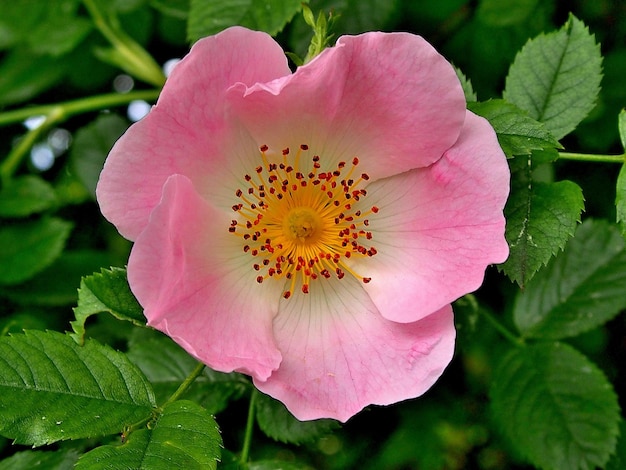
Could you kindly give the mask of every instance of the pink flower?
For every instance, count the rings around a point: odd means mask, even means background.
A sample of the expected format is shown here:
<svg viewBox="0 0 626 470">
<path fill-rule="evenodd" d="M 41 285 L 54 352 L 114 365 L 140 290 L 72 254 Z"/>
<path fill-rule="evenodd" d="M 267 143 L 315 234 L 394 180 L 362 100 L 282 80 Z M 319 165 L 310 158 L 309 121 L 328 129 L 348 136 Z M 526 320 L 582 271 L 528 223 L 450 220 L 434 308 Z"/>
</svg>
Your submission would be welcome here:
<svg viewBox="0 0 626 470">
<path fill-rule="evenodd" d="M 198 41 L 170 76 L 156 106 L 115 144 L 106 163 L 96 192 L 104 215 L 134 244 L 128 266 L 129 285 L 144 308 L 148 324 L 166 333 L 195 357 L 218 371 L 238 371 L 251 375 L 257 388 L 281 401 L 301 420 L 329 417 L 344 421 L 369 404 L 385 405 L 421 395 L 437 380 L 453 356 L 455 333 L 450 302 L 480 287 L 487 265 L 504 261 L 508 255 L 502 210 L 510 187 L 507 163 L 489 123 L 466 110 L 464 96 L 453 68 L 425 41 L 416 35 L 373 33 L 343 37 L 308 64 L 291 73 L 282 49 L 266 34 L 237 27 Z"/>
</svg>

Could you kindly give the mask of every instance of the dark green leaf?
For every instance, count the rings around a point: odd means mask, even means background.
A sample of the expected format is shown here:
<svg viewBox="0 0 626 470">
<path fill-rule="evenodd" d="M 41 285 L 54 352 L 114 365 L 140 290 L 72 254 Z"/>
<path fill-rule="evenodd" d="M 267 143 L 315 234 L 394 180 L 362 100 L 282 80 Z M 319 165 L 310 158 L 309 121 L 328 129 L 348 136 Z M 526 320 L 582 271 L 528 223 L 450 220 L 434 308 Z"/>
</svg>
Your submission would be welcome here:
<svg viewBox="0 0 626 470">
<path fill-rule="evenodd" d="M 257 420 L 260 427 L 263 432 L 270 437 L 278 441 L 295 444 L 299 444 L 312 441 L 340 427 L 338 422 L 330 419 L 322 419 L 310 421 L 299 421 L 292 415 L 282 403 L 264 394 L 259 393 L 257 399 Z"/>
<path fill-rule="evenodd" d="M 458 67 L 453 67 L 461 83 L 465 96 L 465 98 L 468 103 L 477 102 L 477 96 L 474 90 L 471 82 L 463 73 Z"/>
<path fill-rule="evenodd" d="M 49 209 L 55 205 L 57 201 L 55 191 L 51 185 L 39 177 L 32 175 L 25 175 L 10 180 L 0 191 L 0 217 L 23 217 Z"/>
<path fill-rule="evenodd" d="M 108 263 L 109 257 L 107 253 L 93 250 L 81 250 L 79 251 L 65 251 L 48 267 L 30 279 L 18 285 L 0 288 L 0 293 L 15 302 L 24 305 L 57 306 L 74 305 L 77 301 L 77 290 L 82 276 L 92 273 Z"/>
<path fill-rule="evenodd" d="M 559 339 L 574 336 L 605 323 L 626 308 L 626 244 L 616 228 L 605 222 L 588 220 L 578 228 L 574 237 L 568 243 L 563 252 L 529 282 L 523 292 L 518 295 L 514 309 L 514 320 L 521 333 L 526 337 Z"/>
<path fill-rule="evenodd" d="M 189 470 L 215 470 L 221 454 L 221 437 L 216 423 L 212 415 L 195 403 L 183 400 L 167 404 L 155 424 L 149 429 L 144 429 L 132 432 L 124 444 L 117 446 L 109 445 L 96 448 L 80 458 L 75 468 L 79 470 L 104 470 L 131 469 L 170 470 L 174 468 Z"/>
<path fill-rule="evenodd" d="M 182 20 L 186 20 L 189 16 L 190 0 L 152 0 L 150 3 L 152 7 L 153 7 L 165 15 Z"/>
<path fill-rule="evenodd" d="M 612 457 L 606 467 L 606 470 L 623 470 L 626 466 L 626 421 L 622 419 L 619 426 L 620 430 L 620 435 L 616 449 L 616 453 Z"/>
<path fill-rule="evenodd" d="M 145 325 L 145 318 L 143 314 L 143 310 L 132 293 L 128 284 L 125 269 L 114 267 L 110 269 L 103 269 L 98 273 L 85 277 L 81 281 L 78 296 L 78 304 L 74 311 L 76 320 L 70 323 L 75 333 L 71 335 L 78 342 L 82 343 L 85 332 L 85 323 L 88 317 L 95 314 L 106 312 L 121 320 L 128 321 L 140 326 Z"/>
<path fill-rule="evenodd" d="M 128 127 L 128 121 L 115 114 L 106 114 L 100 116 L 92 123 L 79 129 L 76 133 L 70 153 L 70 160 L 72 168 L 79 179 L 94 197 L 97 182 L 105 160 L 114 143 L 125 131 Z"/>
<path fill-rule="evenodd" d="M 194 42 L 202 37 L 215 34 L 233 25 L 240 25 L 253 29 L 267 32 L 269 34 L 274 35 L 281 31 L 289 20 L 301 9 L 301 0 L 216 0 L 209 2 L 202 0 L 191 0 L 189 13 L 188 30 L 188 40 Z"/>
<path fill-rule="evenodd" d="M 44 218 L 42 219 L 12 224 L 8 224 L 0 229 L 0 276 L 0 284 L 17 284 L 30 278 L 48 266 L 60 255 L 72 227 L 72 223 L 56 218 Z"/>
<path fill-rule="evenodd" d="M 499 143 L 506 155 L 510 158 L 516 155 L 531 155 L 533 150 L 560 148 L 562 147 L 543 124 L 531 118 L 523 111 L 516 106 L 503 100 L 491 100 L 486 102 L 476 103 L 468 103 L 468 109 L 485 118 L 490 122 L 497 134 Z"/>
<path fill-rule="evenodd" d="M 523 287 L 548 260 L 564 247 L 569 238 L 573 235 L 585 202 L 581 190 L 575 183 L 568 181 L 552 183 L 531 183 L 516 180 L 505 209 L 507 224 L 505 235 L 510 247 L 510 255 L 507 261 L 498 267 L 512 280 Z"/>
<path fill-rule="evenodd" d="M 563 470 L 587 470 L 604 467 L 615 448 L 620 417 L 616 394 L 603 373 L 584 356 L 570 346 L 559 343 L 542 343 L 536 345 L 513 349 L 504 358 L 495 372 L 491 392 L 493 414 L 497 422 L 512 445 L 533 464 L 541 468 Z"/>
<path fill-rule="evenodd" d="M 602 72 L 602 60 L 599 47 L 585 25 L 572 14 L 566 24 L 558 31 L 530 40 L 519 53 L 512 64 L 506 82 L 504 98 L 528 112 L 531 117 L 546 124 L 547 129 L 559 140 L 570 132 L 584 119 L 594 106 L 600 87 Z"/>
<path fill-rule="evenodd" d="M 18 443 L 38 446 L 62 440 L 93 437 L 120 432 L 127 426 L 149 417 L 155 404 L 152 388 L 143 375 L 124 355 L 94 341 L 87 342 L 85 346 L 80 346 L 68 336 L 55 332 L 29 331 L 23 334 L 0 338 L 0 434 L 13 439 Z"/>
<path fill-rule="evenodd" d="M 153 330 L 138 330 L 130 344 L 128 354 L 129 359 L 141 369 L 152 383 L 158 401 L 164 401 L 171 396 L 185 379 L 192 373 L 198 362 L 168 337 Z M 203 374 L 197 378 L 187 391 L 185 397 L 199 403 L 210 413 L 215 414 L 225 409 L 230 400 L 239 398 L 249 386 L 249 382 L 237 373 L 227 373 L 216 372 L 206 366 Z M 143 340 L 137 340 L 137 336 L 143 336 Z"/>
<path fill-rule="evenodd" d="M 621 166 L 616 185 L 616 220 L 618 223 L 621 230 L 622 236 L 626 238 L 626 163 Z M 618 126 L 621 143 L 626 153 L 626 110 L 622 110 L 619 115 L 618 122 Z"/>
<path fill-rule="evenodd" d="M 74 450 L 61 450 L 59 451 L 27 451 L 19 452 L 8 458 L 0 461 L 0 470 L 34 470 L 38 469 L 45 470 L 72 470 L 80 455 Z"/>
</svg>

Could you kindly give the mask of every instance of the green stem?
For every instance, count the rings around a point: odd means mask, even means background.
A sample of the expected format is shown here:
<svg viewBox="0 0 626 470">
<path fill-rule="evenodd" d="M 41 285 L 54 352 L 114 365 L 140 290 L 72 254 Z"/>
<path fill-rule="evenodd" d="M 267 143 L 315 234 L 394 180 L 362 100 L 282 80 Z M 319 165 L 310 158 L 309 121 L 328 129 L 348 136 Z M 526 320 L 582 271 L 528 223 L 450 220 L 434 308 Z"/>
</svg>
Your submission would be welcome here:
<svg viewBox="0 0 626 470">
<path fill-rule="evenodd" d="M 185 379 L 179 387 L 169 398 L 163 405 L 163 407 L 178 400 L 201 374 L 204 370 L 205 366 L 203 363 L 198 363 L 197 365 L 187 378 Z"/>
<path fill-rule="evenodd" d="M 19 123 L 32 116 L 44 116 L 44 122 L 36 128 L 29 131 L 13 149 L 0 165 L 0 179 L 4 185 L 15 173 L 28 151 L 44 131 L 73 115 L 127 104 L 135 100 L 155 101 L 161 90 L 155 90 L 144 90 L 131 92 L 124 94 L 114 93 L 94 96 L 77 100 L 54 104 L 29 107 L 0 113 L 0 126 L 15 123 Z"/>
<path fill-rule="evenodd" d="M 250 399 L 246 426 L 244 440 L 242 449 L 241 453 L 240 462 L 245 465 L 248 461 L 252 440 L 253 429 L 254 425 L 255 407 L 257 398 L 259 393 L 257 389 L 253 387 Z"/>
<path fill-rule="evenodd" d="M 486 309 L 482 308 L 477 309 L 485 318 L 499 333 L 516 346 L 522 346 L 525 344 L 523 339 L 515 335 L 498 320 Z"/>
<path fill-rule="evenodd" d="M 610 163 L 618 163 L 623 164 L 626 160 L 626 154 L 618 155 L 587 154 L 574 153 L 566 152 L 559 152 L 559 159 L 571 160 L 578 161 L 597 162 Z"/>
</svg>

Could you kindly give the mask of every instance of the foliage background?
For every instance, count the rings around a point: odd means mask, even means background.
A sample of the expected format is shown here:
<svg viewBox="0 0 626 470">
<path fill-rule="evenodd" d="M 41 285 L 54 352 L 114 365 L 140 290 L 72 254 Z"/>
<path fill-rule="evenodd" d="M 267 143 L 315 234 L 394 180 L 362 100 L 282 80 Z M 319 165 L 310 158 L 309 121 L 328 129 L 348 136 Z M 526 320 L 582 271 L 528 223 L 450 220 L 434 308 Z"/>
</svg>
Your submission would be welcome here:
<svg viewBox="0 0 626 470">
<path fill-rule="evenodd" d="M 22 330 L 74 331 L 79 339 L 86 325 L 86 336 L 126 353 L 152 383 L 158 404 L 162 404 L 192 370 L 195 364 L 163 337 L 140 328 L 141 316 L 131 298 L 124 299 L 123 271 L 108 271 L 83 279 L 102 268 L 125 265 L 131 247 L 101 216 L 93 196 L 96 179 L 110 146 L 131 122 L 127 117 L 128 93 L 116 104 L 96 105 L 92 100 L 76 113 L 64 108 L 51 125 L 28 131 L 24 123 L 31 107 L 114 93 L 113 83 L 120 75 L 133 74 L 136 97 L 154 101 L 160 73 L 142 53 L 145 48 L 158 64 L 184 56 L 192 40 L 238 23 L 274 33 L 285 49 L 304 57 L 312 34 L 302 18 L 299 1 L 139 0 L 88 1 L 68 0 L 15 0 L 0 3 L 0 144 L 2 187 L 0 191 L 0 334 L 20 338 Z M 459 336 L 456 357 L 439 382 L 422 398 L 385 408 L 370 407 L 341 427 L 329 421 L 302 427 L 274 402 L 259 396 L 250 468 L 323 468 L 405 469 L 516 468 L 621 468 L 626 459 L 625 425 L 608 391 L 588 391 L 596 399 L 573 410 L 580 429 L 565 436 L 556 428 L 556 449 L 576 436 L 580 449 L 573 467 L 527 436 L 540 435 L 554 423 L 553 408 L 541 406 L 551 390 L 529 388 L 538 401 L 527 404 L 527 393 L 510 403 L 507 398 L 516 394 L 513 374 L 508 383 L 501 378 L 525 364 L 549 384 L 562 378 L 570 389 L 585 389 L 585 378 L 566 364 L 584 354 L 583 364 L 603 372 L 623 411 L 626 404 L 626 317 L 621 311 L 626 305 L 624 246 L 615 222 L 620 206 L 619 164 L 549 159 L 533 173 L 535 182 L 572 181 L 581 187 L 585 200 L 583 232 L 565 250 L 562 264 L 551 262 L 527 287 L 530 292 L 575 282 L 566 273 L 585 270 L 603 255 L 595 281 L 581 284 L 581 301 L 601 294 L 613 302 L 597 314 L 602 318 L 566 334 L 554 333 L 559 343 L 540 343 L 530 353 L 511 356 L 511 341 L 498 330 L 521 331 L 527 339 L 549 337 L 548 327 L 535 328 L 523 319 L 521 311 L 550 303 L 546 296 L 522 301 L 520 286 L 492 267 L 480 291 L 455 305 Z M 313 11 L 334 11 L 333 31 L 337 36 L 371 30 L 410 31 L 424 36 L 468 77 L 480 102 L 502 97 L 508 70 L 526 40 L 561 27 L 572 13 L 589 27 L 604 56 L 602 87 L 594 108 L 578 127 L 559 141 L 568 152 L 622 155 L 617 118 L 626 102 L 626 4 L 620 1 L 492 0 L 318 0 L 309 2 Z M 242 447 L 251 387 L 243 377 L 205 372 L 184 397 L 203 406 L 194 413 L 214 413 L 223 438 L 222 467 L 228 467 Z M 80 435 L 81 439 L 62 441 L 32 451 L 30 446 L 56 440 L 17 439 L 7 424 L 10 392 L 6 392 L 0 405 L 0 469 L 31 468 L 36 457 L 43 468 L 71 468 L 81 454 L 105 444 L 119 444 L 122 428 L 105 437 Z M 111 45 L 95 11 L 118 39 L 143 46 L 125 55 Z M 51 167 L 42 171 L 32 162 L 32 149 L 52 150 Z M 544 358 L 558 356 L 553 371 L 542 370 Z M 595 413 L 611 422 L 585 428 Z M 83 459 L 81 468 L 101 468 Z M 10 119 L 11 112 L 23 113 L 23 119 Z M 218 438 L 206 431 L 207 440 L 215 444 Z M 512 431 L 506 425 L 528 424 Z"/>
</svg>

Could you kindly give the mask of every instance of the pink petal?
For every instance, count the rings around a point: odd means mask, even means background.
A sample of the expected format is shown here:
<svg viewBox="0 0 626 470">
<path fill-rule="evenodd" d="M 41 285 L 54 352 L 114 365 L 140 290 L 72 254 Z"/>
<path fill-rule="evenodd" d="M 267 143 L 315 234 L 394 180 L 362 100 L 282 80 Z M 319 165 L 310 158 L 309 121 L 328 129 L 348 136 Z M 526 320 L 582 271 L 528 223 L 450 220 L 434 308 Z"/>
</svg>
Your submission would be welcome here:
<svg viewBox="0 0 626 470">
<path fill-rule="evenodd" d="M 346 277 L 342 280 L 320 281 L 310 295 L 297 295 L 281 303 L 280 312 L 274 323 L 275 338 L 284 358 L 281 366 L 264 382 L 255 379 L 255 385 L 262 391 L 283 402 L 299 420 L 330 418 L 346 421 L 368 404 L 386 405 L 421 395 L 433 385 L 453 357 L 455 333 L 451 308 L 447 306 L 418 322 L 407 324 L 394 323 L 383 318 L 355 279 Z"/>
<path fill-rule="evenodd" d="M 237 140 L 238 127 L 229 123 L 224 101 L 226 89 L 238 81 L 250 85 L 259 81 L 264 82 L 290 73 L 283 50 L 266 34 L 234 26 L 215 36 L 202 39 L 195 44 L 190 52 L 175 68 L 165 85 L 157 104 L 143 120 L 133 125 L 116 144 L 108 157 L 97 188 L 97 197 L 105 217 L 115 224 L 122 235 L 133 241 L 147 224 L 150 212 L 159 201 L 162 186 L 169 175 L 178 173 L 188 176 L 198 188 L 210 187 L 206 179 L 221 169 L 233 150 L 232 142 Z"/>
<path fill-rule="evenodd" d="M 280 364 L 281 356 L 274 343 L 271 327 L 283 286 L 276 282 L 259 285 L 256 281 L 250 255 L 243 253 L 240 239 L 228 232 L 229 223 L 228 214 L 216 210 L 198 195 L 189 179 L 180 175 L 173 175 L 165 184 L 161 201 L 151 214 L 150 221 L 135 243 L 128 263 L 128 277 L 131 288 L 142 306 L 149 324 L 170 336 L 195 357 L 217 370 L 227 372 L 235 370 L 249 374 L 260 380 L 266 379 Z"/>
<path fill-rule="evenodd" d="M 409 172 L 376 182 L 368 186 L 367 202 L 378 206 L 380 210 L 376 217 L 371 219 L 372 243 L 379 253 L 370 258 L 354 261 L 354 269 L 364 276 L 373 278 L 364 287 L 385 318 L 401 322 L 413 322 L 476 289 L 482 284 L 486 267 L 490 264 L 504 262 L 508 255 L 508 246 L 504 237 L 505 220 L 503 210 L 509 190 L 509 172 L 505 157 L 500 148 L 493 130 L 486 120 L 468 112 L 462 132 L 456 144 L 444 154 L 443 158 L 430 167 Z"/>
<path fill-rule="evenodd" d="M 237 115 L 256 141 L 275 149 L 294 148 L 306 144 L 332 168 L 339 160 L 348 160 L 357 155 L 363 163 L 362 167 L 374 179 L 428 165 L 437 160 L 457 140 L 465 115 L 465 100 L 457 77 L 451 65 L 420 37 L 403 33 L 367 33 L 356 37 L 346 36 L 338 39 L 337 46 L 326 50 L 307 65 L 298 68 L 295 73 L 268 83 L 258 83 L 249 87 L 239 84 L 229 90 L 229 98 Z"/>
</svg>

